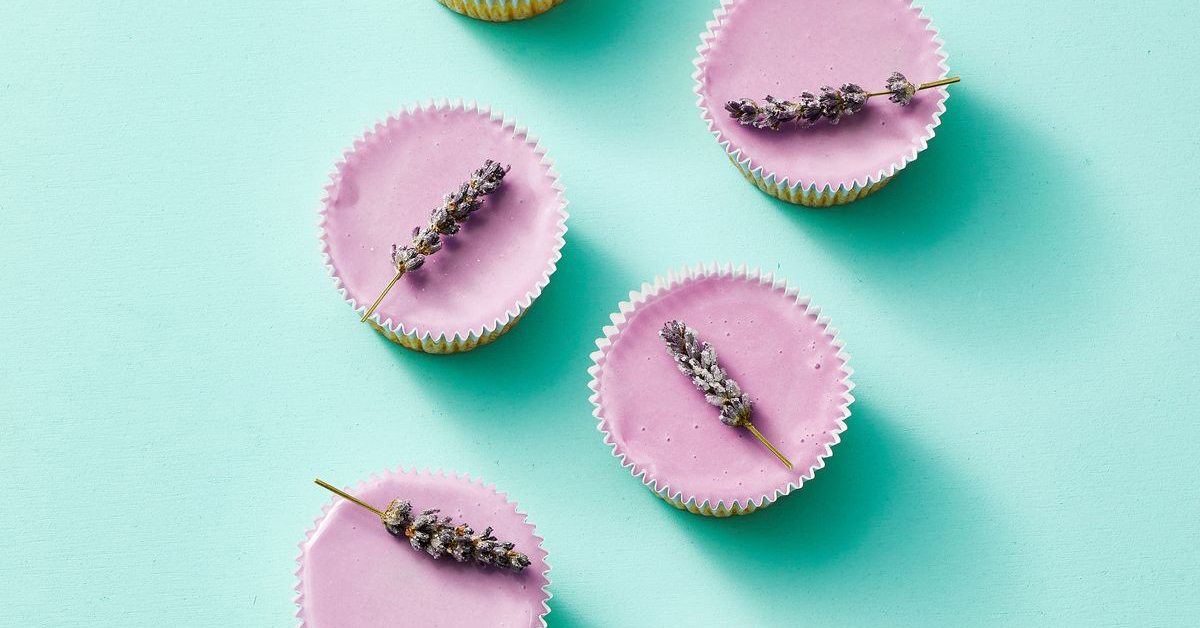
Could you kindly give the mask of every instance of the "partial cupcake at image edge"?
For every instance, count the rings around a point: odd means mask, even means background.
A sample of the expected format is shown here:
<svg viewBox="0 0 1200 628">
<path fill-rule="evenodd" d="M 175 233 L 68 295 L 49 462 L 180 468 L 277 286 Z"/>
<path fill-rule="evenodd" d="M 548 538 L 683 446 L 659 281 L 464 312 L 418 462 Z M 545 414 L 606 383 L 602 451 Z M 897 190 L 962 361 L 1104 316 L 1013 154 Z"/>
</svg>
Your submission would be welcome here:
<svg viewBox="0 0 1200 628">
<path fill-rule="evenodd" d="M 861 0 L 857 2 L 832 3 L 815 0 L 723 0 L 701 37 L 693 77 L 702 119 L 741 174 L 761 190 L 784 201 L 818 208 L 849 203 L 881 189 L 926 148 L 946 110 L 947 88 L 935 87 L 913 92 L 892 91 L 895 72 L 914 88 L 946 78 L 949 70 L 941 39 L 928 18 L 909 0 Z M 770 110 L 773 102 L 785 101 L 782 125 L 769 120 L 770 126 L 738 109 L 737 103 L 750 103 Z"/>
<path fill-rule="evenodd" d="M 331 498 L 306 534 L 297 560 L 296 611 L 302 628 L 383 628 L 400 625 L 472 628 L 483 625 L 513 628 L 545 628 L 551 595 L 547 555 L 532 523 L 505 494 L 471 476 L 412 469 L 382 472 L 343 490 L 320 480 L 316 482 L 344 496 Z"/>
<path fill-rule="evenodd" d="M 336 287 L 360 316 L 375 307 L 366 320 L 374 330 L 406 348 L 432 353 L 451 353 L 469 350 L 494 340 L 514 326 L 549 283 L 560 257 L 567 226 L 566 200 L 551 163 L 528 131 L 483 108 L 458 102 L 420 105 L 392 114 L 366 132 L 336 166 L 321 210 L 321 250 Z"/>
<path fill-rule="evenodd" d="M 823 467 L 846 428 L 854 386 L 843 341 L 810 299 L 774 276 L 741 266 L 709 264 L 676 270 L 643 285 L 617 308 L 591 356 L 589 390 L 598 429 L 615 457 L 652 492 L 675 506 L 693 513 L 718 517 L 755 512 L 797 489 Z"/>
<path fill-rule="evenodd" d="M 540 15 L 566 0 L 436 0 L 441 4 L 458 13 L 484 21 L 500 22 L 524 19 Z"/>
</svg>

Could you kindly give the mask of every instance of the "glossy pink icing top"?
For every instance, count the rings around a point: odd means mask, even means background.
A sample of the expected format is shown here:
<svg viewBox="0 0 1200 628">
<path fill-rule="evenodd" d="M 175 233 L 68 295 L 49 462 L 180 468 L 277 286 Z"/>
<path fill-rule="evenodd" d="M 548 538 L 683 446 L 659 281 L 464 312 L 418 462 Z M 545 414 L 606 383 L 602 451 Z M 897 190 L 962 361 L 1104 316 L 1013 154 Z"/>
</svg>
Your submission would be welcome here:
<svg viewBox="0 0 1200 628">
<path fill-rule="evenodd" d="M 872 97 L 863 110 L 832 125 L 823 119 L 810 129 L 787 124 L 778 132 L 741 125 L 722 108 L 727 101 L 742 98 L 760 99 L 767 94 L 794 101 L 803 90 L 818 93 L 820 86 L 855 82 L 869 92 L 883 90 L 891 71 L 899 71 L 915 84 L 944 78 L 943 55 L 927 20 L 906 0 L 735 0 L 716 28 L 716 35 L 699 63 L 698 88 L 705 114 L 721 142 L 730 141 L 729 151 L 742 150 L 741 160 L 749 158 L 751 170 L 762 166 L 764 178 L 772 173 L 789 182 L 831 187 L 865 185 L 868 176 L 878 179 L 890 175 L 914 158 L 933 134 L 928 125 L 936 125 L 946 94 L 943 89 L 922 90 L 907 107 L 901 107 L 882 97 Z"/>
<path fill-rule="evenodd" d="M 375 312 L 377 320 L 434 337 L 475 334 L 498 327 L 520 313 L 548 282 L 563 241 L 565 206 L 542 154 L 526 138 L 487 113 L 444 106 L 401 113 L 375 129 L 347 155 L 326 202 L 323 239 L 335 275 L 359 308 L 370 305 L 395 274 L 390 257 L 392 244 L 409 244 L 413 227 L 428 225 L 430 212 L 439 205 L 444 194 L 453 190 L 489 158 L 512 166 L 502 184 L 464 224 L 458 234 L 443 238 L 444 249 L 426 259 L 424 267 L 400 279 Z"/>
<path fill-rule="evenodd" d="M 437 560 L 412 548 L 408 542 L 389 534 L 376 514 L 339 498 L 319 521 L 300 558 L 300 617 L 305 628 L 393 628 L 397 626 L 452 628 L 476 628 L 483 626 L 526 628 L 543 627 L 543 603 L 548 600 L 545 555 L 532 525 L 505 498 L 479 483 L 451 477 L 411 473 L 388 475 L 349 492 L 382 510 L 395 498 L 410 499 L 416 511 L 434 507 L 479 531 L 490 525 L 499 539 L 516 543 L 516 549 L 528 555 L 532 564 L 520 573 L 456 562 L 447 556 Z"/>
<path fill-rule="evenodd" d="M 824 324 L 783 290 L 754 278 L 712 275 L 687 280 L 648 298 L 628 313 L 602 359 L 593 385 L 603 428 L 636 475 L 645 470 L 646 479 L 669 487 L 672 497 L 681 491 L 684 502 L 694 496 L 696 504 L 746 502 L 787 490 L 788 484 L 811 478 L 843 428 L 838 424 L 848 403 L 845 362 Z M 716 348 L 719 362 L 754 400 L 753 423 L 796 467 L 790 471 L 745 429 L 726 426 L 718 420 L 719 410 L 705 401 L 703 394 L 678 370 L 659 333 L 665 321 L 682 320 Z"/>
</svg>

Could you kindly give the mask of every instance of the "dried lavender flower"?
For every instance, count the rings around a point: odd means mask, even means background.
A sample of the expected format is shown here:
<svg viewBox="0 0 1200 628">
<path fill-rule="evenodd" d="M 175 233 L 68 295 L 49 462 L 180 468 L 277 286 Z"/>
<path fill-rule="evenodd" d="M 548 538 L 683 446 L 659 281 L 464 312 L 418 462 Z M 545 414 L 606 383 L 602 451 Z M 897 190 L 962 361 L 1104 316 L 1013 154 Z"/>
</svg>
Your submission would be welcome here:
<svg viewBox="0 0 1200 628">
<path fill-rule="evenodd" d="M 415 515 L 412 504 L 407 500 L 396 499 L 391 502 L 381 518 L 388 532 L 399 538 L 405 538 L 415 550 L 422 551 L 437 559 L 447 555 L 459 562 L 473 561 L 482 565 L 493 566 L 519 573 L 531 564 L 528 556 L 514 549 L 515 545 L 509 542 L 500 542 L 492 533 L 494 528 L 488 527 L 479 535 L 467 524 L 454 525 L 450 516 L 439 517 L 440 509 L 426 509 Z"/>
<path fill-rule="evenodd" d="M 366 322 L 396 282 L 406 273 L 415 271 L 423 266 L 426 256 L 431 255 L 442 249 L 441 237 L 457 234 L 460 229 L 459 225 L 482 206 L 482 197 L 497 190 L 510 167 L 489 159 L 472 173 L 469 180 L 460 184 L 458 188 L 444 195 L 442 204 L 431 212 L 428 226 L 414 228 L 412 232 L 412 243 L 404 246 L 393 244 L 391 258 L 397 274 L 362 316 L 359 322 Z"/>
<path fill-rule="evenodd" d="M 819 102 L 821 106 L 822 115 L 829 120 L 831 124 L 839 124 L 842 108 L 842 100 L 839 92 L 828 86 L 824 85 L 820 87 L 821 94 L 819 97 Z"/>
<path fill-rule="evenodd" d="M 842 85 L 841 90 L 841 95 L 843 107 L 843 111 L 845 115 L 857 113 L 865 107 L 868 97 L 865 91 L 859 85 L 852 83 L 847 83 Z"/>
<path fill-rule="evenodd" d="M 765 96 L 763 104 L 746 98 L 728 101 L 725 105 L 726 111 L 741 124 L 762 129 L 778 130 L 783 123 L 793 121 L 803 127 L 809 127 L 823 117 L 833 124 L 837 124 L 842 117 L 860 112 L 872 96 L 888 95 L 890 101 L 905 106 L 911 101 L 917 91 L 960 81 L 960 77 L 953 77 L 919 85 L 911 84 L 900 72 L 893 72 L 886 82 L 886 91 L 867 92 L 857 84 L 847 82 L 837 89 L 827 86 L 821 86 L 819 96 L 805 90 L 796 102 Z"/>
<path fill-rule="evenodd" d="M 895 70 L 886 81 L 886 90 L 890 93 L 889 100 L 902 106 L 907 106 L 911 101 L 917 91 L 917 87 L 908 81 L 904 75 Z"/>
<path fill-rule="evenodd" d="M 778 129 L 780 124 L 794 120 L 798 114 L 798 104 L 791 102 L 777 99 L 769 95 L 765 97 L 765 103 L 761 109 L 761 116 L 760 125 L 774 129 Z"/>
<path fill-rule="evenodd" d="M 689 377 L 698 389 L 704 393 L 707 402 L 720 408 L 720 420 L 727 425 L 735 427 L 747 425 L 750 421 L 753 403 L 740 387 L 717 362 L 716 350 L 707 342 L 700 343 L 695 331 L 679 321 L 673 320 L 665 323 L 659 335 L 667 343 L 668 349 L 680 371 Z"/>
<path fill-rule="evenodd" d="M 680 321 L 672 320 L 665 323 L 659 335 L 666 342 L 668 352 L 674 359 L 677 367 L 705 396 L 706 402 L 720 408 L 720 419 L 726 426 L 746 428 L 791 470 L 792 463 L 772 445 L 756 428 L 751 421 L 753 402 L 719 364 L 715 349 L 707 342 L 700 342 L 695 331 Z"/>
<path fill-rule="evenodd" d="M 737 119 L 743 124 L 752 124 L 757 120 L 759 113 L 759 106 L 752 100 L 743 98 L 741 99 L 728 101 L 725 105 L 725 109 L 733 118 Z"/>
<path fill-rule="evenodd" d="M 428 228 L 413 228 L 411 245 L 393 245 L 392 254 L 393 265 L 399 274 L 417 270 L 423 265 L 425 256 L 434 254 L 442 248 L 441 237 L 458 233 L 460 224 L 468 219 L 470 214 L 482 207 L 482 197 L 494 192 L 500 185 L 509 168 L 489 159 L 483 165 L 472 173 L 469 180 L 463 183 L 455 190 L 445 195 L 442 204 L 431 213 Z"/>
<path fill-rule="evenodd" d="M 834 89 L 828 86 L 822 86 L 819 101 L 822 115 L 830 120 L 830 124 L 837 124 L 842 116 L 857 113 L 866 105 L 867 95 L 858 85 L 851 83 L 846 83 L 839 89 Z"/>
<path fill-rule="evenodd" d="M 823 114 L 823 112 L 820 100 L 816 95 L 807 91 L 803 91 L 797 104 L 798 110 L 797 122 L 803 126 L 811 126 L 817 122 Z"/>
</svg>

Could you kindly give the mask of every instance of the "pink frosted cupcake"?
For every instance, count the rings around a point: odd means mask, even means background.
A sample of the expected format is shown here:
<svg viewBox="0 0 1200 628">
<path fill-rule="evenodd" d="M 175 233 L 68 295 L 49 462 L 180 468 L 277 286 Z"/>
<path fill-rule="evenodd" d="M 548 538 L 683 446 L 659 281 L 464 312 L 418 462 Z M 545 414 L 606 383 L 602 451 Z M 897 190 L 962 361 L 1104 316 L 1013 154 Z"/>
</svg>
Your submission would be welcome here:
<svg viewBox="0 0 1200 628">
<path fill-rule="evenodd" d="M 398 275 L 392 246 L 410 246 L 415 229 L 432 225 L 431 211 L 448 204 L 447 194 L 478 180 L 472 173 L 491 159 L 507 167 L 494 192 L 479 196 L 476 210 L 450 235 L 441 236 L 436 253 L 421 257 L 424 264 L 395 281 L 369 319 L 371 326 L 389 339 L 411 349 L 435 353 L 461 352 L 492 341 L 511 328 L 548 284 L 564 243 L 566 204 L 555 173 L 534 140 L 523 130 L 485 110 L 460 104 L 419 107 L 403 111 L 374 126 L 339 162 L 322 209 L 322 249 L 335 284 L 356 311 L 363 313 Z"/>
<path fill-rule="evenodd" d="M 402 626 L 544 628 L 549 599 L 546 554 L 532 524 L 504 495 L 477 479 L 414 470 L 383 473 L 346 491 L 366 507 L 335 497 L 309 532 L 298 557 L 297 612 L 302 628 L 364 628 Z M 424 537 L 432 526 L 452 531 L 443 542 Z M 423 509 L 441 509 L 433 518 L 420 519 Z M 513 543 L 512 550 L 499 543 Z"/>
<path fill-rule="evenodd" d="M 693 513 L 715 516 L 750 513 L 798 488 L 822 466 L 845 429 L 852 396 L 848 358 L 827 319 L 793 288 L 755 270 L 712 265 L 670 273 L 623 301 L 592 355 L 591 400 L 602 431 L 615 456 L 648 488 L 672 504 Z M 721 382 L 735 381 L 740 390 L 702 391 L 694 373 L 683 375 L 663 326 L 675 322 L 683 323 L 714 351 L 713 357 L 696 355 L 701 367 L 717 366 Z M 779 450 L 777 458 L 764 443 Z"/>
<path fill-rule="evenodd" d="M 458 13 L 482 20 L 499 22 L 523 19 L 535 16 L 545 12 L 564 1 L 565 0 L 437 0 L 443 5 Z"/>
<path fill-rule="evenodd" d="M 860 85 L 867 92 L 883 90 L 893 70 L 903 73 L 915 85 L 944 78 L 948 70 L 938 33 L 910 0 L 821 1 L 817 0 L 724 0 L 701 43 L 694 76 L 703 118 L 732 162 L 760 189 L 783 200 L 813 207 L 848 203 L 880 189 L 926 147 L 945 109 L 945 88 L 922 90 L 903 107 L 888 101 L 887 95 L 871 97 L 864 108 L 830 125 L 833 116 L 810 126 L 786 123 L 777 131 L 759 128 L 731 116 L 725 103 L 751 98 L 760 103 L 769 95 L 799 103 L 805 90 L 821 97 L 821 86 Z"/>
</svg>

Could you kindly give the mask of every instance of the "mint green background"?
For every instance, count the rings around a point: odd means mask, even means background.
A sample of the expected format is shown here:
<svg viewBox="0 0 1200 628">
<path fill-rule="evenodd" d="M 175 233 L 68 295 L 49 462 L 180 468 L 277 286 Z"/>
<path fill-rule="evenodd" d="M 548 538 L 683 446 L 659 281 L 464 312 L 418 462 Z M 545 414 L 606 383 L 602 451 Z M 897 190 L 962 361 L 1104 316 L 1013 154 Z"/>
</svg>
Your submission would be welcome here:
<svg viewBox="0 0 1200 628">
<path fill-rule="evenodd" d="M 757 192 L 730 166 L 698 118 L 690 77 L 697 39 L 717 0 L 573 0 L 525 24 L 491 25 L 456 16 L 431 1 L 275 2 L 119 2 L 19 3 L 0 18 L 0 427 L 0 465 L 6 504 L 0 512 L 0 624 L 7 626 L 292 626 L 295 548 L 328 496 L 310 483 L 314 475 L 347 484 L 390 465 L 444 466 L 483 475 L 517 499 L 544 535 L 553 568 L 552 628 L 663 626 L 1195 626 L 1200 614 L 1200 466 L 1197 214 L 1197 8 L 1193 2 L 927 2 L 961 82 L 930 148 L 881 193 L 838 212 L 794 208 Z M 586 396 L 588 354 L 615 305 L 643 281 L 687 262 L 728 259 L 776 270 L 809 292 L 844 332 L 859 386 L 848 433 L 817 480 L 763 513 L 727 521 L 674 511 L 638 485 L 602 447 Z M 451 357 L 419 355 L 392 345 L 359 323 L 331 286 L 317 251 L 316 211 L 330 168 L 355 135 L 398 106 L 436 96 L 477 99 L 530 126 L 557 161 L 573 212 L 564 257 L 547 291 L 515 330 L 490 347 Z"/>
</svg>

